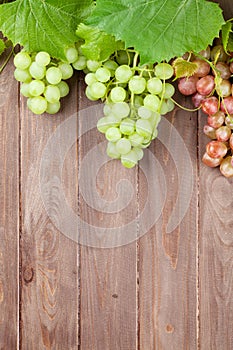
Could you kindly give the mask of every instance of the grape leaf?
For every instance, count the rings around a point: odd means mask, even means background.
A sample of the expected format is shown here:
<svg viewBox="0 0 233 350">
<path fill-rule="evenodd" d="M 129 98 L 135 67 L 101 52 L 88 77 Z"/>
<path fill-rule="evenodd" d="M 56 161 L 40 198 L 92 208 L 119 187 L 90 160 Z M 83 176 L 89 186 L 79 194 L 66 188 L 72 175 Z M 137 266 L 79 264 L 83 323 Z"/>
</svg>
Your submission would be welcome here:
<svg viewBox="0 0 233 350">
<path fill-rule="evenodd" d="M 0 55 L 4 52 L 6 48 L 5 43 L 1 38 L 0 40 Z"/>
<path fill-rule="evenodd" d="M 106 60 L 113 52 L 120 49 L 124 49 L 124 44 L 120 41 L 115 40 L 114 36 L 105 33 L 96 28 L 91 27 L 85 25 L 81 23 L 78 27 L 76 33 L 78 37 L 85 40 L 85 43 L 81 46 L 83 54 L 89 59 L 93 60 L 102 61 Z"/>
<path fill-rule="evenodd" d="M 219 33 L 224 21 L 221 8 L 217 4 L 202 0 L 136 0 L 98 0 L 96 6 L 91 15 L 87 20 L 86 24 L 96 26 L 110 34 L 115 35 L 116 39 L 123 40 L 127 47 L 133 47 L 141 54 L 141 63 L 158 62 L 164 60 L 168 61 L 175 56 L 181 56 L 184 52 L 192 50 L 197 52 L 207 47 Z"/>
<path fill-rule="evenodd" d="M 233 50 L 233 39 L 232 22 L 230 21 L 228 21 L 223 25 L 222 30 L 222 40 L 224 49 L 226 53 L 232 52 Z"/>
<path fill-rule="evenodd" d="M 195 72 L 197 70 L 198 66 L 197 64 L 189 61 L 187 61 L 182 58 L 177 58 L 173 63 L 172 65 L 174 69 L 175 73 L 176 79 L 183 77 L 188 77 L 192 76 Z"/>
<path fill-rule="evenodd" d="M 77 26 L 84 18 L 89 13 L 88 9 L 93 6 L 93 0 L 16 0 L 14 2 L 0 5 L 0 30 L 12 41 L 15 46 L 18 43 L 25 47 L 25 49 L 31 52 L 43 50 L 48 52 L 52 56 L 63 59 L 65 59 L 64 48 L 73 44 L 76 40 L 76 35 L 75 33 Z"/>
</svg>

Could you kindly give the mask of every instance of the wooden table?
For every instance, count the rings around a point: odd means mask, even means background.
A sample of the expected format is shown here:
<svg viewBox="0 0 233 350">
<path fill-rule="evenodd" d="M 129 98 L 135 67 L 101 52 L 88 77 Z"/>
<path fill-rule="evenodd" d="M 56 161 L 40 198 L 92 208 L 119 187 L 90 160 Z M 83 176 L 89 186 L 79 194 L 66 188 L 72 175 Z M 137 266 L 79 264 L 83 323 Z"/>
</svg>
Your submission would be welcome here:
<svg viewBox="0 0 233 350">
<path fill-rule="evenodd" d="M 0 207 L 0 350 L 24 349 L 89 350 L 179 350 L 183 349 L 220 350 L 233 350 L 233 181 L 222 177 L 218 169 L 209 169 L 202 164 L 201 159 L 207 140 L 202 131 L 207 118 L 200 113 L 185 112 L 177 108 L 165 118 L 170 122 L 167 141 L 168 149 L 158 140 L 152 143 L 150 150 L 160 164 L 163 171 L 167 192 L 161 214 L 155 224 L 143 235 L 141 214 L 154 184 L 149 179 L 157 178 L 153 166 L 148 163 L 146 175 L 140 165 L 132 170 L 123 169 L 118 162 L 112 161 L 104 165 L 98 173 L 87 172 L 87 180 L 94 177 L 96 184 L 96 193 L 86 187 L 87 195 L 110 201 L 117 200 L 117 182 L 123 179 L 131 183 L 132 197 L 127 207 L 112 214 L 92 208 L 86 201 L 80 189 L 80 170 L 88 152 L 105 139 L 94 129 L 84 133 L 82 119 L 77 117 L 76 129 L 77 141 L 70 149 L 65 158 L 62 175 L 62 183 L 67 202 L 77 216 L 89 223 L 89 235 L 94 226 L 113 227 L 122 226 L 123 233 L 127 234 L 126 223 L 135 222 L 135 237 L 140 234 L 141 238 L 121 247 L 102 249 L 78 244 L 59 231 L 54 223 L 61 215 L 56 182 L 52 182 L 47 191 L 52 214 L 48 215 L 40 193 L 40 169 L 43 152 L 51 135 L 72 115 L 92 105 L 84 96 L 83 77 L 76 75 L 71 82 L 71 94 L 64 100 L 62 111 L 56 116 L 35 116 L 27 110 L 25 99 L 19 95 L 19 87 L 13 78 L 13 65 L 11 61 L 0 77 Z M 170 153 L 173 146 L 170 136 L 175 127 L 183 139 L 191 159 L 193 187 L 187 212 L 178 226 L 169 234 L 165 230 L 181 188 L 185 189 L 186 183 L 179 183 L 179 174 L 187 173 L 187 163 L 182 160 L 183 155 L 181 150 L 178 170 Z M 149 203 L 148 216 L 153 216 L 153 211 L 161 196 L 159 192 Z M 228 18 L 233 11 L 230 1 L 220 1 Z M 181 103 L 191 108 L 190 100 L 177 97 Z M 98 149 L 104 153 L 102 145 Z"/>
</svg>

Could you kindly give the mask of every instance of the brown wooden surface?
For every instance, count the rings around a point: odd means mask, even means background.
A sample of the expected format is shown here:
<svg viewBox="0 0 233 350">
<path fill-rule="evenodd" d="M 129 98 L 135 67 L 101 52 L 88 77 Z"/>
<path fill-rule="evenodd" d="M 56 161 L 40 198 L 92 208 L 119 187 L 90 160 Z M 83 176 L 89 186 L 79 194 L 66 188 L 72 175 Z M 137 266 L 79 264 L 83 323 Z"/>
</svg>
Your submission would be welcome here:
<svg viewBox="0 0 233 350">
<path fill-rule="evenodd" d="M 160 164 L 167 190 L 165 203 L 160 216 L 156 223 L 142 236 L 146 222 L 142 215 L 149 194 L 157 190 L 147 209 L 147 218 L 155 216 L 155 207 L 162 202 L 162 191 L 155 185 L 162 179 L 149 162 L 127 171 L 117 162 L 111 161 L 96 171 L 94 161 L 84 176 L 81 171 L 90 151 L 97 145 L 99 155 L 104 155 L 103 136 L 94 129 L 85 132 L 86 120 L 78 117 L 74 129 L 77 140 L 66 155 L 63 167 L 61 186 L 56 176 L 57 162 L 63 151 L 58 147 L 51 173 L 45 174 L 48 179 L 46 197 L 50 215 L 46 211 L 40 192 L 40 164 L 43 152 L 51 136 L 74 114 L 94 105 L 85 98 L 83 76 L 76 75 L 70 82 L 71 94 L 64 100 L 62 111 L 56 116 L 35 116 L 27 110 L 25 99 L 19 96 L 19 87 L 13 77 L 13 66 L 11 62 L 0 76 L 0 249 L 0 350 L 24 349 L 29 350 L 142 350 L 233 350 L 233 248 L 233 223 L 232 216 L 233 180 L 224 179 L 217 169 L 209 169 L 202 164 L 201 159 L 207 139 L 201 130 L 207 119 L 203 114 L 183 112 L 177 108 L 166 117 L 170 124 L 167 134 L 166 147 L 157 139 L 149 149 Z M 129 234 L 125 228 L 128 223 L 132 222 L 131 231 L 135 239 L 127 245 L 102 249 L 78 244 L 61 232 L 54 224 L 62 217 L 59 193 L 63 189 L 69 206 L 78 217 L 89 224 L 88 229 L 81 225 L 77 227 L 78 238 L 94 234 L 96 227 L 117 227 L 119 234 Z M 187 170 L 182 151 L 179 155 L 180 165 L 178 170 L 170 150 L 176 146 L 172 140 L 172 131 L 175 126 L 188 150 L 192 162 L 193 190 L 188 210 L 182 222 L 170 233 L 165 232 L 181 186 L 186 187 L 187 183 L 179 183 L 179 176 Z M 104 212 L 110 202 L 119 200 L 121 180 L 128 180 L 128 190 L 133 195 L 127 206 L 122 210 L 120 201 L 113 214 Z M 86 202 L 85 195 L 93 201 L 106 201 L 102 210 L 92 207 Z M 221 1 L 227 17 L 233 16 L 233 8 L 229 1 Z M 61 132 L 59 139 L 63 145 L 69 141 Z M 178 97 L 179 101 L 190 107 L 190 100 Z M 95 190 L 88 185 L 94 177 Z M 97 241 L 104 244 L 104 238 L 100 236 Z M 87 185 L 83 194 L 83 183 Z M 114 244 L 120 243 L 116 237 Z"/>
</svg>

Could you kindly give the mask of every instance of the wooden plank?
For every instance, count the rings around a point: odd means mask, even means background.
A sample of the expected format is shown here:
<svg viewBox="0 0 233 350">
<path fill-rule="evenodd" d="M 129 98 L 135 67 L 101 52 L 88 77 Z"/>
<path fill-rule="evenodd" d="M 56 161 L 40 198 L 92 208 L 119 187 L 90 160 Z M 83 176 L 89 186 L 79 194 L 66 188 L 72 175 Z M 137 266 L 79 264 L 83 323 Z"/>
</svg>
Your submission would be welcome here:
<svg viewBox="0 0 233 350">
<path fill-rule="evenodd" d="M 176 109 L 166 118 L 171 123 L 160 130 L 159 138 L 165 142 L 166 149 L 158 139 L 151 145 L 150 149 L 162 167 L 163 171 L 159 171 L 158 163 L 153 170 L 152 161 L 146 168 L 147 172 L 142 177 L 142 171 L 139 178 L 139 190 L 140 212 L 141 212 L 151 192 L 155 192 L 150 204 L 147 214 L 148 218 L 156 215 L 156 208 L 161 207 L 161 215 L 153 227 L 140 239 L 139 250 L 139 291 L 140 349 L 154 350 L 175 349 L 196 349 L 197 343 L 197 333 L 196 329 L 197 319 L 196 301 L 197 297 L 196 287 L 197 281 L 197 189 L 196 185 L 197 177 L 196 161 L 197 157 L 197 121 L 196 114 Z M 189 198 L 188 193 L 189 189 L 187 176 L 193 179 L 194 188 L 190 195 L 191 200 L 184 218 L 170 234 L 166 228 L 180 192 L 181 195 L 180 210 Z M 184 145 L 179 146 L 178 137 L 173 135 L 175 127 L 183 139 L 188 151 L 192 165 L 190 168 L 184 157 Z M 191 106 L 189 102 L 183 99 L 180 103 Z M 163 206 L 164 189 L 166 189 L 165 202 Z M 166 180 L 165 186 L 162 186 L 163 180 Z M 153 171 L 153 179 L 149 178 Z M 172 157 L 173 151 L 177 158 Z M 141 230 L 144 223 L 140 222 Z"/>
<path fill-rule="evenodd" d="M 80 338 L 82 350 L 129 350 L 137 350 L 137 245 L 135 241 L 130 244 L 116 248 L 103 249 L 82 245 L 80 254 L 81 274 L 81 294 L 80 307 L 81 331 Z M 105 234 L 114 235 L 109 229 L 115 227 L 113 245 L 121 245 L 122 241 L 120 237 L 131 233 L 137 235 L 137 223 L 135 219 L 137 214 L 137 169 L 125 170 L 118 161 L 113 161 L 98 167 L 98 162 L 94 162 L 105 155 L 105 147 L 101 144 L 104 140 L 104 136 L 97 132 L 95 125 L 88 133 L 84 134 L 85 122 L 80 119 L 79 127 L 80 131 L 79 150 L 80 168 L 85 164 L 87 155 L 98 145 L 94 152 L 88 173 L 86 173 L 86 183 L 85 188 L 80 191 L 79 199 L 80 207 L 80 218 L 86 221 L 89 225 L 85 229 L 80 226 L 80 235 L 87 235 L 94 236 L 99 227 L 106 228 Z M 116 185 L 119 180 L 128 180 L 132 186 L 132 197 L 128 204 L 121 211 L 121 205 L 125 203 L 121 196 L 126 191 L 130 193 L 131 189 L 128 182 L 123 192 L 119 193 L 118 198 Z M 88 103 L 84 95 L 84 85 L 80 84 L 80 108 L 83 109 L 94 104 Z M 118 201 L 115 208 L 115 213 L 107 213 L 106 211 L 114 200 Z M 106 236 L 96 236 L 97 244 L 104 245 Z M 102 208 L 95 208 L 95 200 L 97 196 L 97 206 L 104 198 L 107 202 Z M 88 187 L 88 183 L 92 177 L 96 185 L 94 189 Z M 126 224 L 132 221 L 131 232 L 127 231 Z M 90 198 L 90 204 L 84 198 Z M 81 193 L 84 189 L 86 197 Z M 90 115 L 94 117 L 92 110 Z"/>
<path fill-rule="evenodd" d="M 48 216 L 40 193 L 40 166 L 42 155 L 49 138 L 61 124 L 77 111 L 77 76 L 70 82 L 71 88 L 71 94 L 65 99 L 61 113 L 55 116 L 36 116 L 29 112 L 23 98 L 21 102 L 22 133 L 21 140 L 22 180 L 21 184 L 22 192 L 22 223 L 23 227 L 21 240 L 22 280 L 22 300 L 21 349 L 78 349 L 78 323 L 79 287 L 78 282 L 79 278 L 78 269 L 78 248 L 77 244 L 58 231 L 53 222 L 60 219 L 59 209 L 61 205 L 58 194 L 63 190 L 57 181 L 58 166 L 49 155 L 48 161 L 51 166 L 48 173 L 47 194 L 47 200 L 46 204 L 50 211 Z M 75 210 L 77 209 L 77 149 L 76 144 L 67 153 L 63 169 L 63 185 L 69 205 Z M 58 157 L 62 154 L 59 146 L 57 152 Z M 68 141 L 60 138 L 60 143 Z"/>
<path fill-rule="evenodd" d="M 1 242 L 0 247 L 0 349 L 18 349 L 18 310 L 19 306 L 18 289 L 18 262 L 19 224 L 19 124 L 18 101 L 18 85 L 15 80 L 13 74 L 13 65 L 11 60 L 1 74 L 0 97 L 0 167 L 1 171 L 0 188 L 0 238 Z M 1 63 L 6 57 L 4 56 Z"/>
</svg>

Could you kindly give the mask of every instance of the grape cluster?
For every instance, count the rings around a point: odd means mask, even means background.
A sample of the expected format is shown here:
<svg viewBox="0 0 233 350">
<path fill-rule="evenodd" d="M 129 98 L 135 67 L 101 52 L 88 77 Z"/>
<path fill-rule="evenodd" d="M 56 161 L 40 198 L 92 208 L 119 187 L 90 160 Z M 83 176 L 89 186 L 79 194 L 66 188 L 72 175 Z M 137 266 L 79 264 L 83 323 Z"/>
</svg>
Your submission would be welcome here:
<svg viewBox="0 0 233 350">
<path fill-rule="evenodd" d="M 203 163 L 210 167 L 215 167 L 220 166 L 221 173 L 226 177 L 233 177 L 233 87 L 232 83 L 233 65 L 231 61 L 231 56 L 226 54 L 221 42 L 211 48 L 209 47 L 197 56 L 191 56 L 191 62 L 196 63 L 197 68 L 194 74 L 190 77 L 184 77 L 178 80 L 178 88 L 181 93 L 186 96 L 192 95 L 192 101 L 195 107 L 201 108 L 204 113 L 208 115 L 207 123 L 204 127 L 204 132 L 211 140 L 206 146 L 206 151 L 202 159 Z"/>
<path fill-rule="evenodd" d="M 35 114 L 42 114 L 46 112 L 50 114 L 56 114 L 60 109 L 60 99 L 68 95 L 69 91 L 69 86 L 65 81 L 72 77 L 73 73 L 72 63 L 75 67 L 75 64 L 78 60 L 78 51 L 75 47 L 71 47 L 66 50 L 66 62 L 51 58 L 49 54 L 46 52 L 31 53 L 24 51 L 19 52 L 14 59 L 14 64 L 16 68 L 14 72 L 15 79 L 21 83 L 21 91 L 22 95 L 28 98 L 27 103 L 29 109 Z"/>
<path fill-rule="evenodd" d="M 100 99 L 105 102 L 103 112 L 104 116 L 98 121 L 97 127 L 100 132 L 104 133 L 107 140 L 108 140 L 107 155 L 114 159 L 120 159 L 122 164 L 128 168 L 134 167 L 143 156 L 143 149 L 149 146 L 152 140 L 156 138 L 158 133 L 157 127 L 162 115 L 163 115 L 174 109 L 174 104 L 171 98 L 175 91 L 174 86 L 166 81 L 173 76 L 174 72 L 173 67 L 167 63 L 162 63 L 155 65 L 148 65 L 140 66 L 139 61 L 138 54 L 132 50 L 121 50 L 104 62 L 89 60 L 85 61 L 85 57 L 80 55 L 81 68 L 86 72 L 85 81 L 87 85 L 86 90 L 86 95 L 89 99 L 94 101 Z"/>
</svg>

